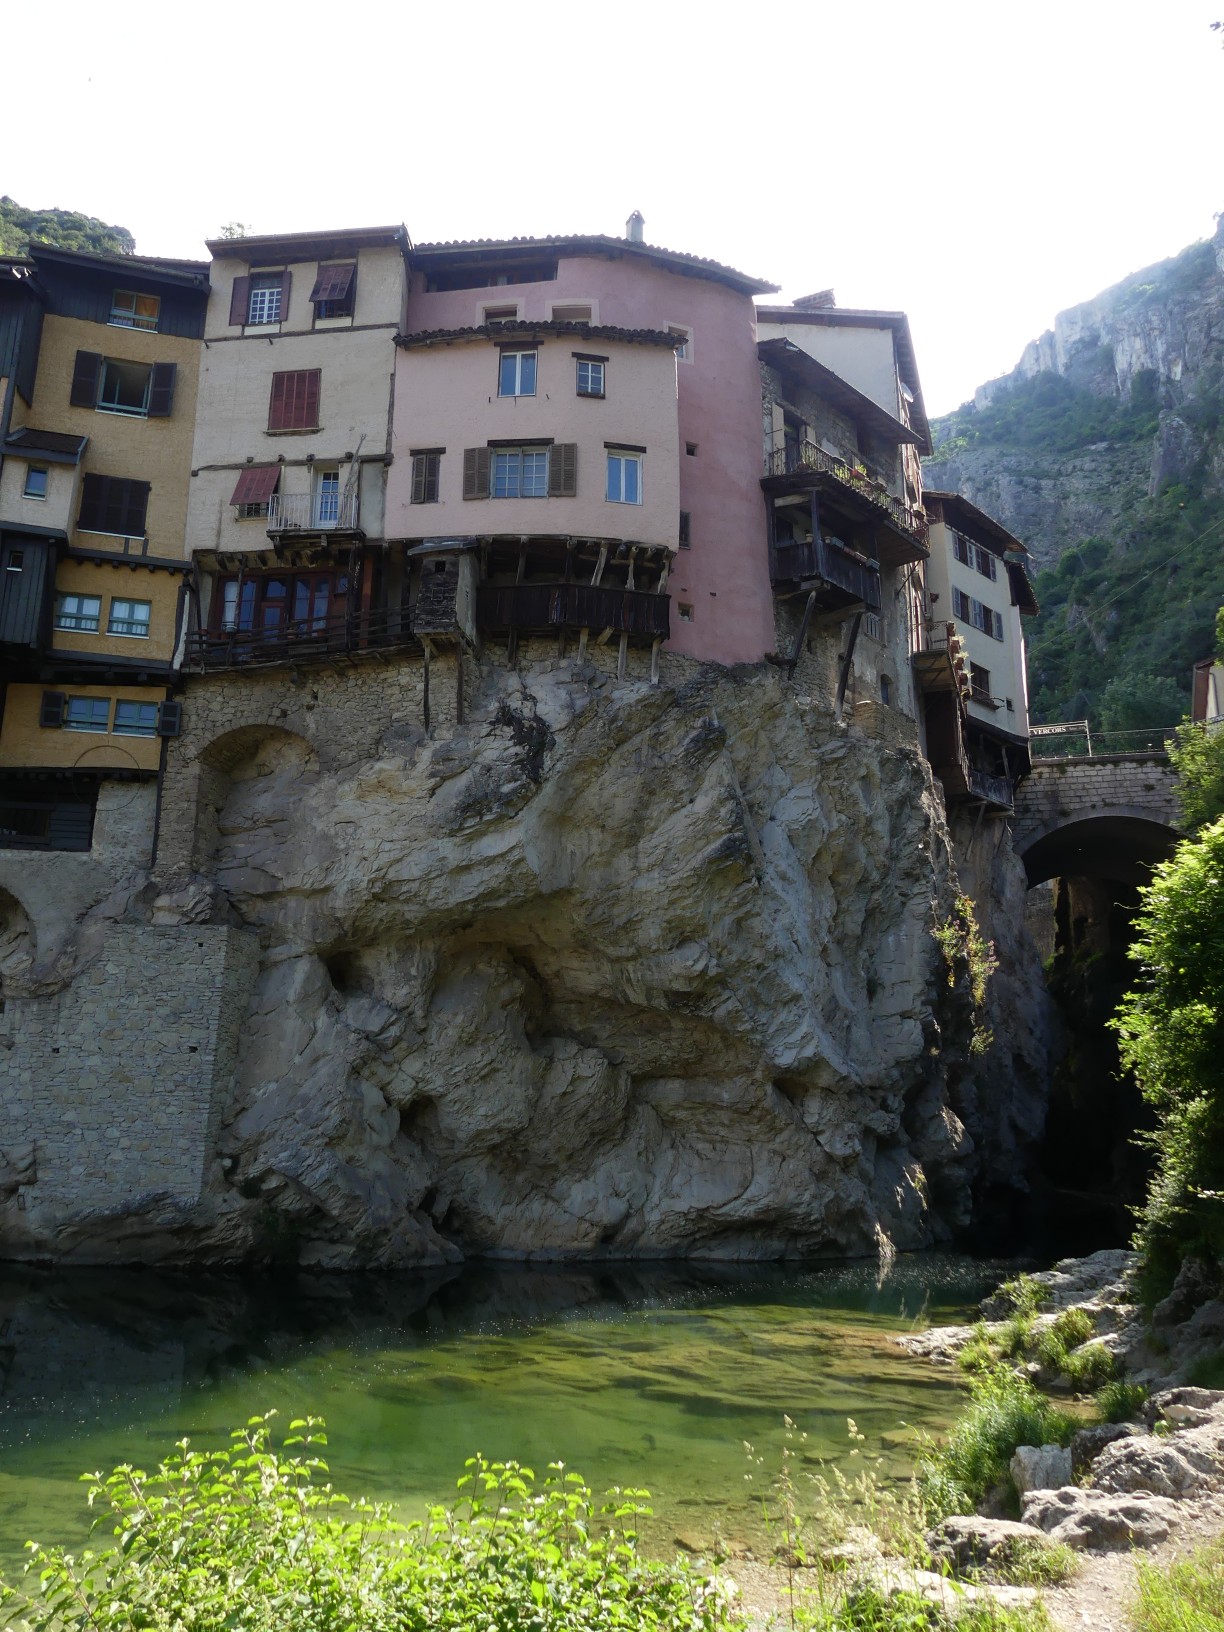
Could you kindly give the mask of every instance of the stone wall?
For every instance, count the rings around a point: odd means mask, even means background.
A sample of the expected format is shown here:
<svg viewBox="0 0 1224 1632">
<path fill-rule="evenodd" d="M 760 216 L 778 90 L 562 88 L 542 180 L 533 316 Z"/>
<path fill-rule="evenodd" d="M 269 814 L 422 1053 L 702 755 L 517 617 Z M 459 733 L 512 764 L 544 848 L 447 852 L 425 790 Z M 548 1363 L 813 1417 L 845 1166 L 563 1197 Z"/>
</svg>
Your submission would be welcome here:
<svg viewBox="0 0 1224 1632">
<path fill-rule="evenodd" d="M 0 1201 L 10 1255 L 46 1250 L 54 1241 L 57 1254 L 95 1261 L 121 1252 L 132 1236 L 181 1227 L 198 1201 L 215 1141 L 222 1099 L 232 1074 L 237 1035 L 256 959 L 253 939 L 242 931 L 214 924 L 171 930 L 117 922 L 108 927 L 98 954 L 62 991 L 7 999 L 0 1024 L 0 1100 L 5 1108 L 0 1174 Z"/>
<path fill-rule="evenodd" d="M 1064 758 L 1034 761 L 1033 774 L 1018 787 L 1015 804 L 1014 834 L 1016 846 L 1022 854 L 1036 839 L 1067 823 L 1102 816 L 1126 814 L 1177 829 L 1182 822 L 1174 793 L 1176 778 L 1165 754 L 1156 753 L 1113 758 Z"/>
</svg>

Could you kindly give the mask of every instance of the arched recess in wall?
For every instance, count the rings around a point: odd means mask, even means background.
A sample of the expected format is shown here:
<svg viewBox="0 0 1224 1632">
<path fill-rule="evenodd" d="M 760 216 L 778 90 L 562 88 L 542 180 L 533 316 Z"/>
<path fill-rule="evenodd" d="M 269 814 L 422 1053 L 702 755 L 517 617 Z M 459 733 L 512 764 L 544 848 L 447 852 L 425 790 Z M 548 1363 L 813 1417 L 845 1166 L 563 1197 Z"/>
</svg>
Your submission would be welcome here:
<svg viewBox="0 0 1224 1632">
<path fill-rule="evenodd" d="M 1104 814 L 1062 822 L 1032 835 L 1021 851 L 1030 888 L 1056 877 L 1078 876 L 1106 879 L 1133 885 L 1147 883 L 1153 866 L 1169 858 L 1181 834 L 1142 810 L 1115 808 Z"/>
<path fill-rule="evenodd" d="M 222 862 L 247 846 L 274 823 L 285 821 L 299 806 L 319 774 L 319 760 L 313 745 L 300 734 L 266 723 L 235 728 L 212 740 L 199 754 L 199 785 L 194 852 L 197 866 L 203 869 Z"/>
<path fill-rule="evenodd" d="M 36 942 L 33 924 L 27 911 L 20 901 L 7 890 L 0 888 L 0 1009 L 8 996 L 19 995 L 23 990 L 36 953 Z"/>
</svg>

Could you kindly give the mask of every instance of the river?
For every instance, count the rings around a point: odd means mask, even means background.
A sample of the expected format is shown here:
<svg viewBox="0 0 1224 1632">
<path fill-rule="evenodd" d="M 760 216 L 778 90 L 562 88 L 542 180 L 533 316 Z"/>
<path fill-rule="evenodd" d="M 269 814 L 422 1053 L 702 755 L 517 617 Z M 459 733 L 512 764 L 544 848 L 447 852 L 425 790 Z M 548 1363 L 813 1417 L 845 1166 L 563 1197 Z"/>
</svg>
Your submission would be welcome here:
<svg viewBox="0 0 1224 1632">
<path fill-rule="evenodd" d="M 397 1501 L 410 1514 L 453 1493 L 465 1457 L 516 1458 L 537 1468 L 560 1459 L 600 1490 L 614 1484 L 648 1487 L 657 1513 L 646 1533 L 653 1546 L 753 1542 L 761 1536 L 760 1497 L 780 1459 L 784 1413 L 795 1421 L 801 1474 L 835 1463 L 851 1474 L 865 1457 L 897 1476 L 908 1470 L 916 1435 L 941 1432 L 961 1402 L 957 1377 L 905 1356 L 890 1340 L 894 1333 L 958 1319 L 1013 1266 L 946 1255 L 900 1257 L 886 1273 L 867 1263 L 782 1267 L 682 1263 L 547 1267 L 476 1265 L 434 1273 L 251 1276 L 0 1266 L 0 1568 L 10 1572 L 27 1538 L 79 1547 L 89 1526 L 79 1474 L 129 1460 L 147 1468 L 184 1436 L 213 1445 L 254 1414 L 276 1408 L 282 1423 L 309 1413 L 327 1418 L 331 1477 L 339 1490 Z M 850 1417 L 865 1439 L 849 1439 Z M 750 1465 L 744 1442 L 764 1461 Z"/>
</svg>

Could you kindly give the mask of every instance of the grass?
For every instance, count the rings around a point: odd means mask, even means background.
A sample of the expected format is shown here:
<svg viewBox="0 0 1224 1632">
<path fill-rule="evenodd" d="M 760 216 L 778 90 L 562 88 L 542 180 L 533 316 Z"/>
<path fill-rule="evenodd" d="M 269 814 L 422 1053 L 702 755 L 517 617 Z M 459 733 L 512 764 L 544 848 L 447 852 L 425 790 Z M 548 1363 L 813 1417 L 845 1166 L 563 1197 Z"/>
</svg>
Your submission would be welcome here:
<svg viewBox="0 0 1224 1632">
<path fill-rule="evenodd" d="M 802 1594 L 790 1622 L 797 1632 L 951 1632 L 952 1627 L 962 1632 L 1048 1632 L 1050 1621 L 1039 1604 L 1022 1609 L 1010 1609 L 981 1601 L 949 1609 L 930 1603 L 916 1593 L 904 1592 L 886 1595 L 870 1585 L 852 1589 L 837 1589 L 826 1597 L 818 1593 Z"/>
<path fill-rule="evenodd" d="M 1105 1384 L 1096 1394 L 1094 1403 L 1100 1421 L 1106 1423 L 1120 1423 L 1138 1420 L 1142 1406 L 1149 1394 L 1146 1385 L 1114 1380 Z"/>
<path fill-rule="evenodd" d="M 917 1489 L 932 1521 L 954 1513 L 972 1512 L 991 1491 L 1001 1486 L 1013 1506 L 1018 1501 L 1009 1470 L 1010 1459 L 1020 1445 L 1068 1444 L 1078 1424 L 1073 1417 L 1056 1407 L 1029 1382 L 1004 1366 L 981 1374 L 972 1382 L 970 1403 L 941 1445 L 929 1444 L 917 1467 Z"/>
<path fill-rule="evenodd" d="M 1224 1623 L 1224 1539 L 1218 1540 L 1198 1550 L 1186 1559 L 1161 1568 L 1145 1561 L 1137 1561 L 1136 1568 L 1138 1599 L 1131 1616 L 1136 1632 L 1217 1632 Z"/>
<path fill-rule="evenodd" d="M 1224 1389 L 1224 1350 L 1199 1357 L 1187 1371 L 1186 1381 L 1189 1385 L 1211 1389 Z"/>
<path fill-rule="evenodd" d="M 1095 1325 L 1090 1312 L 1077 1306 L 1060 1312 L 1052 1321 L 1038 1327 L 1032 1294 L 1018 1283 L 1007 1283 L 1016 1290 L 1013 1296 L 1015 1312 L 995 1328 L 980 1322 L 959 1355 L 959 1365 L 969 1373 L 983 1374 L 995 1369 L 1002 1360 L 1035 1360 L 1049 1372 L 1065 1377 L 1072 1388 L 1079 1392 L 1094 1392 L 1113 1378 L 1117 1363 L 1103 1343 L 1091 1341 Z"/>
</svg>

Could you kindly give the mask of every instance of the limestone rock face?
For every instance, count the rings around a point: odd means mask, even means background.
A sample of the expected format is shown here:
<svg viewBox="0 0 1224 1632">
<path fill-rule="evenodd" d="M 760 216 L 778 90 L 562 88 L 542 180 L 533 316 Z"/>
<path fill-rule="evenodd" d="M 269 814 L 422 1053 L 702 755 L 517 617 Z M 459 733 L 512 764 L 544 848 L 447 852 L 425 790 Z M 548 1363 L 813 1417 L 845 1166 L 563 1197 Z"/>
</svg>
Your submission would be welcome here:
<svg viewBox="0 0 1224 1632">
<path fill-rule="evenodd" d="M 1160 1495 L 1118 1494 L 1071 1486 L 1056 1490 L 1031 1491 L 1023 1500 L 1023 1521 L 1042 1530 L 1053 1540 L 1075 1549 L 1128 1550 L 1133 1547 L 1152 1547 L 1165 1540 L 1178 1519 L 1176 1503 Z"/>
<path fill-rule="evenodd" d="M 1025 1141 L 1041 1122 L 1039 1073 L 998 1063 L 1036 1050 L 1023 981 L 999 1010 L 995 1060 L 969 1061 L 967 1005 L 932 936 L 958 885 L 942 805 L 914 743 L 844 727 L 773 673 L 680 669 L 673 684 L 654 687 L 557 660 L 516 671 L 470 666 L 467 719 L 430 737 L 386 708 L 376 680 L 345 680 L 360 732 L 287 682 L 266 713 L 278 726 L 177 745 L 180 773 L 204 789 L 193 850 L 164 841 L 161 876 L 131 899 L 159 927 L 223 921 L 259 937 L 259 964 L 240 1023 L 234 1079 L 181 1255 L 237 1258 L 284 1254 L 317 1267 L 444 1262 L 472 1252 L 518 1256 L 781 1256 L 925 1246 L 967 1219 L 987 1151 L 994 1180 L 1015 1178 Z M 238 715 L 219 689 L 215 716 Z M 169 779 L 167 834 L 177 817 Z"/>
</svg>

